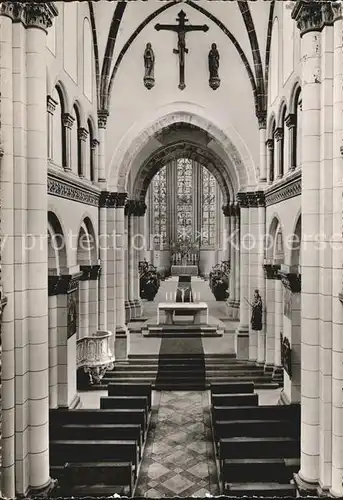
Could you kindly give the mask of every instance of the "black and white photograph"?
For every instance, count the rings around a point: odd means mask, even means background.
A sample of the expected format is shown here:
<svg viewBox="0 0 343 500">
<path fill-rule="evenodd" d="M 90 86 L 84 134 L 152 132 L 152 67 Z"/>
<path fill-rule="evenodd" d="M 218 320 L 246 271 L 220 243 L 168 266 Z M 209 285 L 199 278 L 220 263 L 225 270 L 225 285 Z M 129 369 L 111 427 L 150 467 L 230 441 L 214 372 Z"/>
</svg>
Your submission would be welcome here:
<svg viewBox="0 0 343 500">
<path fill-rule="evenodd" d="M 0 0 L 0 497 L 5 500 L 43 498 L 119 498 L 310 497 L 343 498 L 343 0 Z"/>
</svg>

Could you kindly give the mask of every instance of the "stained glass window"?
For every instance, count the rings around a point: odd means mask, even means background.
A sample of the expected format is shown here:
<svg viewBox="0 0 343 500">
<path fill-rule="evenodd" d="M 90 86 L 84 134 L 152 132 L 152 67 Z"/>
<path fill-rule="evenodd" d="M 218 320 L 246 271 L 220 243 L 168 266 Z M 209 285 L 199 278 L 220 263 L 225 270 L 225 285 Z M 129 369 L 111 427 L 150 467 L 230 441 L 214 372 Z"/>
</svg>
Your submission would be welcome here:
<svg viewBox="0 0 343 500">
<path fill-rule="evenodd" d="M 202 205 L 201 240 L 203 246 L 213 246 L 216 242 L 216 181 L 214 177 L 204 166 L 202 169 Z"/>
<path fill-rule="evenodd" d="M 153 216 L 154 238 L 154 244 L 155 248 L 161 248 L 167 244 L 167 190 L 166 167 L 165 165 L 154 177 L 152 181 L 153 203 Z"/>
<path fill-rule="evenodd" d="M 193 227 L 192 223 L 193 219 L 193 163 L 190 159 L 184 158 L 177 159 L 177 221 L 178 235 L 182 236 L 191 235 Z"/>
</svg>

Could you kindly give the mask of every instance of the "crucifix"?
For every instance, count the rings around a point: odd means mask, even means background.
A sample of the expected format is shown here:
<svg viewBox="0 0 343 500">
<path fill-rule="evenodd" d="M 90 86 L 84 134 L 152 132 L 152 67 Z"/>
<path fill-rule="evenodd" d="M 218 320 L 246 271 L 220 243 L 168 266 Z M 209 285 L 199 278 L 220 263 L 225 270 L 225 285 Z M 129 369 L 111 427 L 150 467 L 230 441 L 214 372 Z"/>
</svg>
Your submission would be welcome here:
<svg viewBox="0 0 343 500">
<path fill-rule="evenodd" d="M 177 33 L 178 37 L 178 48 L 173 50 L 173 54 L 178 54 L 179 58 L 179 87 L 182 91 L 186 87 L 185 82 L 185 56 L 188 52 L 188 48 L 186 46 L 186 42 L 185 38 L 187 32 L 196 31 L 200 31 L 207 32 L 209 28 L 207 25 L 186 25 L 186 22 L 188 22 L 185 12 L 181 9 L 176 20 L 179 23 L 176 25 L 168 25 L 156 24 L 154 28 L 158 31 L 163 30 L 173 31 Z"/>
</svg>

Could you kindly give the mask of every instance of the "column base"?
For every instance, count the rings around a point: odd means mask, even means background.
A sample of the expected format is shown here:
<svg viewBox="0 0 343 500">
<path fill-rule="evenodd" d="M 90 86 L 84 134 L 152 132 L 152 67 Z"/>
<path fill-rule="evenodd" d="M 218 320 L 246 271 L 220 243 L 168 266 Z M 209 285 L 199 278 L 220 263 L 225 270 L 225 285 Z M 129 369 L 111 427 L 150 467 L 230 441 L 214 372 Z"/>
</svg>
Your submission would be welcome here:
<svg viewBox="0 0 343 500">
<path fill-rule="evenodd" d="M 17 498 L 35 497 L 38 498 L 48 498 L 50 497 L 50 493 L 57 487 L 57 480 L 49 477 L 49 478 L 48 482 L 44 485 L 40 487 L 36 488 L 30 487 L 26 495 L 17 495 Z"/>
<path fill-rule="evenodd" d="M 237 359 L 248 360 L 249 358 L 249 330 L 248 326 L 242 325 L 240 325 L 236 330 L 236 351 Z"/>
<path fill-rule="evenodd" d="M 127 299 L 124 303 L 125 311 L 125 322 L 128 323 L 130 321 L 131 317 L 131 302 L 128 300 Z"/>
<path fill-rule="evenodd" d="M 135 312 L 135 318 L 139 318 L 142 317 L 143 312 L 143 308 L 141 299 L 140 298 L 138 299 L 134 299 L 133 301 L 133 305 Z"/>
<path fill-rule="evenodd" d="M 264 372 L 267 374 L 273 374 L 274 369 L 274 365 L 272 364 L 265 363 L 264 366 Z"/>
<path fill-rule="evenodd" d="M 317 482 L 311 482 L 307 481 L 301 477 L 300 473 L 301 472 L 293 474 L 293 476 L 294 482 L 299 496 L 317 496 L 317 492 L 319 487 L 319 483 Z"/>
<path fill-rule="evenodd" d="M 115 343 L 114 347 L 115 351 L 115 358 L 116 362 L 119 361 L 127 361 L 130 350 L 130 338 L 128 330 L 126 326 L 122 326 L 117 328 L 115 334 Z"/>
<path fill-rule="evenodd" d="M 291 401 L 288 396 L 284 390 L 282 390 L 280 394 L 280 396 L 277 404 L 280 405 L 287 405 L 291 404 Z"/>
</svg>

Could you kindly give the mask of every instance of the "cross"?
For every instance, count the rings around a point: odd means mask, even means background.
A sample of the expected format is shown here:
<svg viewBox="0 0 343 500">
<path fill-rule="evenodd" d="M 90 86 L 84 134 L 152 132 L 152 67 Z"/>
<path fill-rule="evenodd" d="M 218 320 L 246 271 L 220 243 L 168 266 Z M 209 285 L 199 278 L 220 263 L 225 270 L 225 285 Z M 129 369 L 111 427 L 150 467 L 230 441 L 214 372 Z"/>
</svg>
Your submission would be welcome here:
<svg viewBox="0 0 343 500">
<path fill-rule="evenodd" d="M 188 22 L 185 12 L 181 9 L 176 20 L 179 23 L 176 25 L 167 25 L 156 24 L 154 28 L 158 31 L 163 30 L 167 30 L 176 32 L 178 36 L 178 48 L 173 50 L 173 54 L 178 54 L 179 58 L 179 70 L 180 74 L 179 79 L 179 87 L 182 91 L 186 87 L 185 82 L 185 56 L 188 52 L 186 45 L 185 37 L 187 32 L 196 31 L 200 31 L 207 32 L 209 28 L 207 25 L 187 25 L 186 27 L 186 22 Z"/>
</svg>

